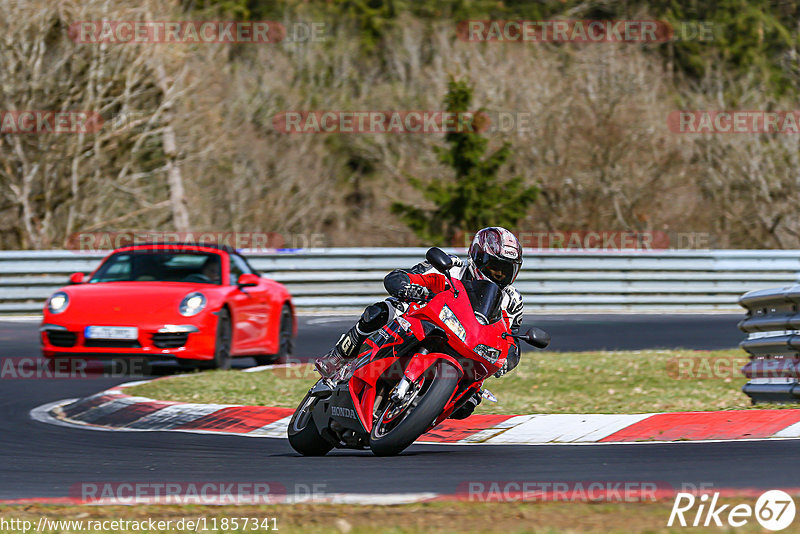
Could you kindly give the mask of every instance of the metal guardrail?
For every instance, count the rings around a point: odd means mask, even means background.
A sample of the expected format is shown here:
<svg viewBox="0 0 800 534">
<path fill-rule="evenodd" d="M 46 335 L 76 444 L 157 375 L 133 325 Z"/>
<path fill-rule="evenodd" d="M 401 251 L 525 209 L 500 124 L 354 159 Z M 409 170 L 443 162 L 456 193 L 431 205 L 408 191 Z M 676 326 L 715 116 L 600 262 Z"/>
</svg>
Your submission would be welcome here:
<svg viewBox="0 0 800 534">
<path fill-rule="evenodd" d="M 742 390 L 749 396 L 754 404 L 763 402 L 794 403 L 800 402 L 800 333 L 800 284 L 789 287 L 775 288 L 752 291 L 745 294 L 740 298 L 740 304 L 747 309 L 747 315 L 739 324 L 739 328 L 749 336 L 739 344 L 751 357 L 741 372 L 749 379 Z"/>
<path fill-rule="evenodd" d="M 602 251 L 538 250 L 527 251 L 523 268 L 515 285 L 522 293 L 528 311 L 573 310 L 646 311 L 738 310 L 737 299 L 743 292 L 760 287 L 800 283 L 800 251 L 726 250 Z M 349 309 L 361 307 L 386 297 L 381 280 L 386 273 L 397 267 L 410 267 L 424 258 L 426 248 L 337 248 L 279 252 L 243 251 L 253 265 L 267 276 L 287 285 L 298 307 L 308 309 Z M 69 273 L 91 272 L 105 255 L 66 251 L 0 251 L 0 314 L 40 313 L 44 301 L 54 290 L 66 284 Z M 464 250 L 451 250 L 463 256 Z"/>
</svg>

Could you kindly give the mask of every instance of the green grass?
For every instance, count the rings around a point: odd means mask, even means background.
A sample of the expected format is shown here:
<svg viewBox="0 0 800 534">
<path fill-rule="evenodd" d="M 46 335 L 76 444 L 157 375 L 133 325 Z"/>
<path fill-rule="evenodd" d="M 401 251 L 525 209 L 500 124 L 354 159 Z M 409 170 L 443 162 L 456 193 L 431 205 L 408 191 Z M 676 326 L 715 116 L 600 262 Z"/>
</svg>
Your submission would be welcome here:
<svg viewBox="0 0 800 534">
<path fill-rule="evenodd" d="M 256 405 L 287 407 L 295 408 L 309 388 L 319 377 L 310 366 L 305 365 L 299 368 L 281 369 L 252 373 L 243 373 L 239 371 L 208 371 L 176 376 L 158 380 L 124 390 L 127 394 L 180 402 Z"/>
<path fill-rule="evenodd" d="M 746 380 L 738 371 L 746 361 L 746 354 L 738 350 L 711 351 L 667 350 L 644 350 L 640 351 L 563 353 L 547 352 L 525 353 L 518 368 L 501 379 L 490 378 L 484 384 L 498 399 L 498 403 L 483 402 L 475 413 L 527 414 L 532 413 L 633 413 L 746 409 L 752 408 L 748 397 L 740 391 Z M 198 373 L 161 380 L 128 389 L 128 393 L 157 399 L 188 402 L 277 406 L 294 408 L 318 376 L 307 366 L 252 373 L 221 371 Z M 788 407 L 792 406 L 758 405 L 759 408 Z"/>
</svg>

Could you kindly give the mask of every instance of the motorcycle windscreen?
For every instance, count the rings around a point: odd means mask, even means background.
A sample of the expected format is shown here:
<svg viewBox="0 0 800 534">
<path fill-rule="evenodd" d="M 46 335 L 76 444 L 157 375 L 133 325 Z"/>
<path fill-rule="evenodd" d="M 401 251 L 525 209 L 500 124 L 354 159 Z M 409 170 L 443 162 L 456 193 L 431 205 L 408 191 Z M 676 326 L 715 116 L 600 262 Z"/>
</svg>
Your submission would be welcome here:
<svg viewBox="0 0 800 534">
<path fill-rule="evenodd" d="M 501 318 L 500 309 L 502 293 L 498 285 L 488 280 L 470 280 L 463 283 L 473 309 L 479 321 L 483 319 L 487 325 L 497 321 Z"/>
</svg>

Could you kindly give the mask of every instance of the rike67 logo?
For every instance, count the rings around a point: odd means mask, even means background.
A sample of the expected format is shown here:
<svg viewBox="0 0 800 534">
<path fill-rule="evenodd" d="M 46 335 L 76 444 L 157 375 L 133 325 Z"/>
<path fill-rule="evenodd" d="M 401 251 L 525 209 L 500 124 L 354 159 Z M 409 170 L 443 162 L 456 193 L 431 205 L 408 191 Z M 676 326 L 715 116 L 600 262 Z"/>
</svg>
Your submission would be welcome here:
<svg viewBox="0 0 800 534">
<path fill-rule="evenodd" d="M 780 531 L 792 524 L 796 513 L 795 503 L 790 495 L 780 490 L 770 490 L 759 496 L 754 507 L 748 504 L 718 504 L 720 493 L 714 493 L 712 497 L 705 493 L 697 497 L 691 493 L 685 493 L 681 492 L 677 494 L 667 524 L 671 528 L 677 520 L 677 524 L 683 527 L 714 526 L 722 527 L 726 524 L 732 527 L 740 527 L 748 524 L 753 518 L 765 529 L 772 531 Z"/>
</svg>

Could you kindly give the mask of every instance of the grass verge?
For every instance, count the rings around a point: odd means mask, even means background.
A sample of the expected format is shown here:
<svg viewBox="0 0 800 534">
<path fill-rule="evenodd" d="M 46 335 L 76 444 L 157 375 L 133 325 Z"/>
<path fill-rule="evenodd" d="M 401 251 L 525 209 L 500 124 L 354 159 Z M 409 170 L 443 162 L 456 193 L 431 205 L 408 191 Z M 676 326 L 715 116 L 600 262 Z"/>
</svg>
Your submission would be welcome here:
<svg viewBox="0 0 800 534">
<path fill-rule="evenodd" d="M 746 380 L 741 376 L 740 369 L 748 360 L 744 352 L 737 350 L 710 351 L 669 350 L 644 350 L 640 351 L 560 353 L 548 352 L 525 353 L 519 367 L 501 379 L 491 378 L 484 383 L 498 399 L 497 403 L 483 402 L 475 413 L 525 414 L 538 413 L 637 413 L 683 411 L 708 411 L 752 408 L 748 397 L 740 391 Z M 127 393 L 158 399 L 185 402 L 279 406 L 294 408 L 318 377 L 309 364 L 297 367 L 277 369 L 254 373 L 231 371 L 214 371 L 174 377 L 130 388 Z M 793 406 L 759 405 L 758 408 Z"/>
</svg>

